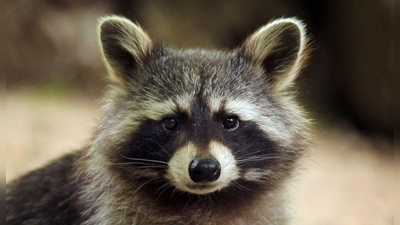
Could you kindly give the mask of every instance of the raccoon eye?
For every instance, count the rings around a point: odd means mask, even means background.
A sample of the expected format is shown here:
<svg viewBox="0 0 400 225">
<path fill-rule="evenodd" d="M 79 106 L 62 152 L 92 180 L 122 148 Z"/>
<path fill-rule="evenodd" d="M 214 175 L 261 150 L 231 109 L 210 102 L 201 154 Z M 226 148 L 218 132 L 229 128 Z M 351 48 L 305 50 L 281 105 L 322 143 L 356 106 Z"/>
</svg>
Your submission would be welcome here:
<svg viewBox="0 0 400 225">
<path fill-rule="evenodd" d="M 224 119 L 222 123 L 222 127 L 228 131 L 232 131 L 236 130 L 239 126 L 239 120 L 238 118 L 233 116 L 229 116 Z"/>
<path fill-rule="evenodd" d="M 167 130 L 174 131 L 179 129 L 179 123 L 177 119 L 173 118 L 165 118 L 163 121 L 164 126 Z"/>
</svg>

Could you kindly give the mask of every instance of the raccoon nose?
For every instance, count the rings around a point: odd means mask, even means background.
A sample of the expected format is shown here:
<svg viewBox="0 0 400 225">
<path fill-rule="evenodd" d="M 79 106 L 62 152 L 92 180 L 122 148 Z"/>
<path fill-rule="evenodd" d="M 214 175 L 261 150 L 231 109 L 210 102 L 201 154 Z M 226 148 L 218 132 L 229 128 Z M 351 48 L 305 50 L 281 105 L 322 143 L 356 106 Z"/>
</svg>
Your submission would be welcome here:
<svg viewBox="0 0 400 225">
<path fill-rule="evenodd" d="M 207 159 L 195 159 L 190 162 L 189 167 L 189 173 L 191 180 L 197 183 L 202 182 L 211 182 L 215 181 L 219 178 L 221 170 L 221 166 L 219 162 L 215 159 L 211 158 Z"/>
</svg>

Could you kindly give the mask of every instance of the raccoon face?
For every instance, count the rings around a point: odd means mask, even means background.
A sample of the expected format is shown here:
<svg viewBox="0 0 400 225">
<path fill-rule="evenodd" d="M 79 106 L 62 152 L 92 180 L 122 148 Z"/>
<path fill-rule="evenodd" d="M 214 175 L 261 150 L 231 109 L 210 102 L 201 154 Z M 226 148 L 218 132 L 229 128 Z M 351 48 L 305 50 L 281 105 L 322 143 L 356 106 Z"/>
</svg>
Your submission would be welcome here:
<svg viewBox="0 0 400 225">
<path fill-rule="evenodd" d="M 241 47 L 230 52 L 197 50 L 178 50 L 163 48 L 160 44 L 153 42 L 143 30 L 129 20 L 119 17 L 106 17 L 100 23 L 100 39 L 106 65 L 110 74 L 112 84 L 107 96 L 104 108 L 104 118 L 100 126 L 99 134 L 93 143 L 94 149 L 104 156 L 118 176 L 135 190 L 150 188 L 155 188 L 152 192 L 161 195 L 166 189 L 199 195 L 228 191 L 251 192 L 254 188 L 268 190 L 277 187 L 288 177 L 296 160 L 303 152 L 307 138 L 304 129 L 306 122 L 297 106 L 290 97 L 288 89 L 302 65 L 305 55 L 306 40 L 303 24 L 295 19 L 281 19 L 264 26 L 248 38 Z"/>
</svg>

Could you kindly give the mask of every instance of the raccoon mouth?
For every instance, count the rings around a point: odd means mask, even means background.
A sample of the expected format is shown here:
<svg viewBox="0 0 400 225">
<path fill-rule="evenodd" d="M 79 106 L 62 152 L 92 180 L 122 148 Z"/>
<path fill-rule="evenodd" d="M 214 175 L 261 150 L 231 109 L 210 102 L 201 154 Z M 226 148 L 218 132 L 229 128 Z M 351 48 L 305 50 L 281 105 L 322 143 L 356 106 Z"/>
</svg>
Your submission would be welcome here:
<svg viewBox="0 0 400 225">
<path fill-rule="evenodd" d="M 188 189 L 199 190 L 213 189 L 218 185 L 212 184 L 187 184 L 186 187 L 190 188 Z"/>
<path fill-rule="evenodd" d="M 214 184 L 209 184 L 205 183 L 203 184 L 189 184 L 185 185 L 187 186 L 189 190 L 198 191 L 207 191 L 212 192 L 212 190 L 213 190 L 218 186 Z"/>
</svg>

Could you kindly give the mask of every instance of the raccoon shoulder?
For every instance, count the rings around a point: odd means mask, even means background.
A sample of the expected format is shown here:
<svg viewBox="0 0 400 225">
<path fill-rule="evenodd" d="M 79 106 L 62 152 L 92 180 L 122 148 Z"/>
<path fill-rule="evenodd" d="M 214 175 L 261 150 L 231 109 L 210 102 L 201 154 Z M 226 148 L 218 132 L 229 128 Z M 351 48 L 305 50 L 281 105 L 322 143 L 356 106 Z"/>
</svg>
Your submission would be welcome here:
<svg viewBox="0 0 400 225">
<path fill-rule="evenodd" d="M 77 201 L 77 195 L 78 185 L 76 182 L 76 174 L 77 170 L 76 163 L 82 154 L 82 150 L 67 155 L 54 161 L 43 167 L 30 172 L 6 185 L 6 223 L 10 225 L 16 224 L 78 224 L 79 213 L 76 207 Z"/>
</svg>

